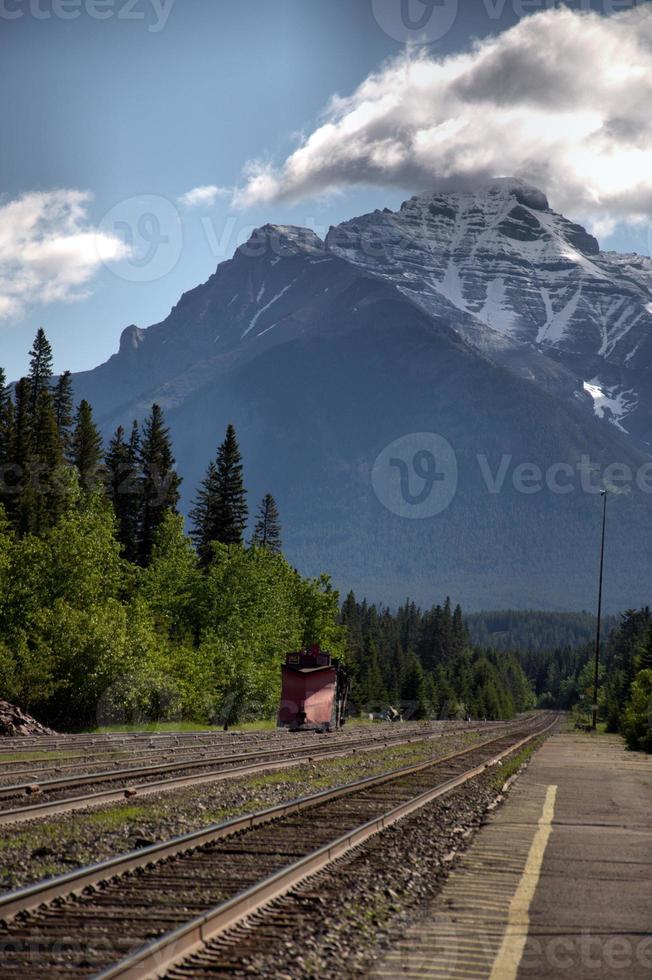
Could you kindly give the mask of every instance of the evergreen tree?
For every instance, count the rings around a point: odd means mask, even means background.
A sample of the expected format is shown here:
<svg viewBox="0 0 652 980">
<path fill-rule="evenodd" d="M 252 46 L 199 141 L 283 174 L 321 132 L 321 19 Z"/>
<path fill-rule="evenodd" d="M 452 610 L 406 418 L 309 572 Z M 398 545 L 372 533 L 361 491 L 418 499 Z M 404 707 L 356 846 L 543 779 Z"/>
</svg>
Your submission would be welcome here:
<svg viewBox="0 0 652 980">
<path fill-rule="evenodd" d="M 0 465 L 8 461 L 10 452 L 10 434 L 12 422 L 12 399 L 6 381 L 6 375 L 4 369 L 0 366 Z"/>
<path fill-rule="evenodd" d="M 139 476 L 138 463 L 139 435 L 138 424 L 134 421 L 130 439 L 126 441 L 123 427 L 119 426 L 110 442 L 105 458 L 107 494 L 113 505 L 117 523 L 117 535 L 122 545 L 124 557 L 131 562 L 137 562 L 139 557 L 140 507 L 142 496 L 142 484 Z"/>
<path fill-rule="evenodd" d="M 31 418 L 35 418 L 39 397 L 43 391 L 48 390 L 53 372 L 52 348 L 46 337 L 43 328 L 39 328 L 36 335 L 30 354 L 29 384 L 30 388 L 29 407 Z"/>
<path fill-rule="evenodd" d="M 73 422 L 73 403 L 72 376 L 70 371 L 65 371 L 59 378 L 55 387 L 53 395 L 55 419 L 64 453 L 68 454 L 70 449 L 71 433 Z"/>
<path fill-rule="evenodd" d="M 81 488 L 87 492 L 93 489 L 97 484 L 100 474 L 100 466 L 102 459 L 102 440 L 93 419 L 91 406 L 86 400 L 82 400 L 79 405 L 75 417 L 75 422 L 71 440 L 70 460 L 77 469 Z"/>
<path fill-rule="evenodd" d="M 205 475 L 198 488 L 192 509 L 189 514 L 192 526 L 190 534 L 195 546 L 202 566 L 206 567 L 211 562 L 211 544 L 218 532 L 216 519 L 218 492 L 218 476 L 216 462 L 210 462 Z"/>
<path fill-rule="evenodd" d="M 274 497 L 267 493 L 260 505 L 251 542 L 252 546 L 265 548 L 271 552 L 277 554 L 281 553 L 282 549 L 280 518 Z"/>
<path fill-rule="evenodd" d="M 363 654 L 364 666 L 364 675 L 362 681 L 363 706 L 368 710 L 377 712 L 386 709 L 388 698 L 379 663 L 377 647 L 371 638 L 367 637 L 364 644 Z"/>
<path fill-rule="evenodd" d="M 6 376 L 4 370 L 0 366 L 0 504 L 8 510 L 9 494 L 9 485 L 11 477 L 13 426 L 14 420 L 13 401 L 6 383 Z"/>
<path fill-rule="evenodd" d="M 464 624 L 461 606 L 457 604 L 453 613 L 452 624 L 452 639 L 453 649 L 456 654 L 460 653 L 463 649 L 469 645 L 469 638 Z"/>
<path fill-rule="evenodd" d="M 33 530 L 37 533 L 42 533 L 56 524 L 64 509 L 65 495 L 65 485 L 62 481 L 63 471 L 63 455 L 61 441 L 56 421 L 52 396 L 49 390 L 42 388 L 37 403 L 33 426 L 31 466 L 31 480 L 35 493 Z"/>
<path fill-rule="evenodd" d="M 643 670 L 652 670 L 652 630 L 649 630 L 645 640 L 638 649 L 636 665 L 639 672 Z"/>
<path fill-rule="evenodd" d="M 219 447 L 215 462 L 211 463 L 197 493 L 193 509 L 190 515 L 193 527 L 191 534 L 195 543 L 202 565 L 210 564 L 212 542 L 219 542 L 228 545 L 241 545 L 247 521 L 248 512 L 242 476 L 242 461 L 233 424 L 229 424 L 224 441 Z"/>
<path fill-rule="evenodd" d="M 406 656 L 401 688 L 401 697 L 404 705 L 405 715 L 409 721 L 424 717 L 424 705 L 422 699 L 424 691 L 425 676 L 423 667 L 417 655 L 412 651 L 408 651 Z"/>
<path fill-rule="evenodd" d="M 181 480 L 176 471 L 169 430 L 164 423 L 163 413 L 159 405 L 154 404 L 149 416 L 144 423 L 142 441 L 139 453 L 139 461 L 142 474 L 142 517 L 140 543 L 140 562 L 146 566 L 150 557 L 156 533 L 168 512 L 175 513 L 179 499 L 179 488 Z"/>
<path fill-rule="evenodd" d="M 32 455 L 32 429 L 30 413 L 30 381 L 22 377 L 16 385 L 13 433 L 11 443 L 11 467 L 6 479 L 7 511 L 16 529 L 21 535 L 33 530 L 34 518 L 34 501 L 30 473 L 30 462 Z"/>
</svg>

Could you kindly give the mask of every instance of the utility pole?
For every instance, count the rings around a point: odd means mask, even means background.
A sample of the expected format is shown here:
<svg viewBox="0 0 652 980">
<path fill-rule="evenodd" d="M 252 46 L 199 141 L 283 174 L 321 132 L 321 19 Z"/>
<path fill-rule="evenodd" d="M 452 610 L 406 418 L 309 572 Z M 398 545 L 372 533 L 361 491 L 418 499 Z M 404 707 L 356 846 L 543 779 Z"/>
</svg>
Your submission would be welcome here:
<svg viewBox="0 0 652 980">
<path fill-rule="evenodd" d="M 602 601 L 605 539 L 607 502 L 608 490 L 604 489 L 600 492 L 603 499 L 602 527 L 600 561 L 598 605 L 596 631 L 595 659 L 594 670 L 594 688 L 592 710 L 592 722 L 591 727 L 594 732 L 597 727 L 599 659 L 600 653 L 601 631 Z"/>
</svg>

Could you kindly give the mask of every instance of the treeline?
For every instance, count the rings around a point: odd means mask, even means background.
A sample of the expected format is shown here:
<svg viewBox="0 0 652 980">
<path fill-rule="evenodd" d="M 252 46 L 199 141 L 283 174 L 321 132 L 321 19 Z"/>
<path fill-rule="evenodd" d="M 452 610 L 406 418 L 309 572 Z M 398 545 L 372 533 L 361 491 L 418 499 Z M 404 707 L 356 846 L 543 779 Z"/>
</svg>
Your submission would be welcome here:
<svg viewBox="0 0 652 980">
<path fill-rule="evenodd" d="M 622 734 L 630 748 L 652 752 L 652 613 L 648 607 L 638 610 L 628 610 L 620 618 L 610 617 L 603 622 L 603 635 L 606 639 L 601 646 L 599 665 L 598 719 L 608 731 Z M 538 707 L 570 711 L 578 724 L 585 726 L 591 721 L 594 692 L 594 673 L 595 639 L 593 635 L 581 646 L 559 646 L 548 650 L 536 648 L 517 652 L 518 659 L 535 693 Z M 592 627 L 591 633 L 595 632 L 595 618 Z"/>
<path fill-rule="evenodd" d="M 516 654 L 533 688 L 539 708 L 570 711 L 580 699 L 587 685 L 586 676 L 587 666 L 594 650 L 594 645 L 588 643 L 579 647 L 564 646 L 546 650 L 526 650 Z"/>
<path fill-rule="evenodd" d="M 442 604 L 424 612 L 411 602 L 404 603 L 396 612 L 364 602 L 359 602 L 351 592 L 342 606 L 341 621 L 346 631 L 352 682 L 352 702 L 361 710 L 383 712 L 389 704 L 410 718 L 475 718 L 504 719 L 533 706 L 533 693 L 515 655 L 510 652 L 486 651 L 473 647 L 459 606 L 452 610 L 449 598 Z"/>
<path fill-rule="evenodd" d="M 649 607 L 638 610 L 629 610 L 622 616 L 620 626 L 610 635 L 602 669 L 602 692 L 600 711 L 606 722 L 607 730 L 623 734 L 630 748 L 652 752 L 652 614 Z"/>
<path fill-rule="evenodd" d="M 464 617 L 473 642 L 478 645 L 504 650 L 526 651 L 530 654 L 583 647 L 590 643 L 595 634 L 595 615 L 587 612 L 566 613 L 531 610 L 500 610 L 474 613 Z M 618 624 L 615 616 L 603 618 L 603 630 L 605 635 Z"/>
<path fill-rule="evenodd" d="M 231 425 L 199 488 L 191 517 L 191 541 L 184 532 L 177 506 L 181 481 L 161 408 L 154 404 L 142 428 L 135 422 L 128 434 L 120 427 L 105 448 L 88 401 L 74 406 L 70 373 L 53 380 L 51 347 L 40 329 L 30 355 L 30 372 L 10 391 L 0 371 L 0 694 L 60 727 L 80 727 L 102 722 L 189 718 L 207 721 L 260 717 L 273 711 L 279 695 L 281 661 L 285 650 L 316 642 L 343 652 L 336 595 L 326 577 L 305 581 L 282 556 L 279 514 L 271 493 L 261 503 L 250 538 L 245 541 L 249 518 L 242 463 L 235 431 Z"/>
</svg>

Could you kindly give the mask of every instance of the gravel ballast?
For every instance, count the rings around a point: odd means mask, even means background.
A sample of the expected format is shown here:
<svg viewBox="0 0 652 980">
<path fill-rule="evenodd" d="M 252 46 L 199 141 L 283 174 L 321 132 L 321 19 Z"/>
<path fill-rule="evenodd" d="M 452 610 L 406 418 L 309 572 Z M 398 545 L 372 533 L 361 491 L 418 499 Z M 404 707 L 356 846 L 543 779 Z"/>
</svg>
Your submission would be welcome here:
<svg viewBox="0 0 652 980">
<path fill-rule="evenodd" d="M 502 783 L 512 768 L 522 769 L 532 749 L 501 771 L 486 774 L 470 784 L 429 805 L 377 835 L 354 852 L 275 902 L 248 925 L 233 930 L 202 954 L 203 975 L 212 975 L 206 964 L 215 965 L 215 976 L 273 977 L 277 980 L 337 980 L 367 976 L 384 954 L 416 920 L 424 916 L 462 852 L 468 848 L 487 815 L 503 798 Z M 175 980 L 179 975 L 173 969 L 168 975 L 169 980 Z"/>
<path fill-rule="evenodd" d="M 479 739 L 478 735 L 465 734 L 424 741 L 377 751 L 362 752 L 334 760 L 305 764 L 265 775 L 229 780 L 147 796 L 142 802 L 135 798 L 127 803 L 63 814 L 51 820 L 5 827 L 0 841 L 0 890 L 7 891 L 89 864 L 255 810 L 262 809 L 302 796 L 415 762 L 434 759 L 469 746 Z"/>
</svg>

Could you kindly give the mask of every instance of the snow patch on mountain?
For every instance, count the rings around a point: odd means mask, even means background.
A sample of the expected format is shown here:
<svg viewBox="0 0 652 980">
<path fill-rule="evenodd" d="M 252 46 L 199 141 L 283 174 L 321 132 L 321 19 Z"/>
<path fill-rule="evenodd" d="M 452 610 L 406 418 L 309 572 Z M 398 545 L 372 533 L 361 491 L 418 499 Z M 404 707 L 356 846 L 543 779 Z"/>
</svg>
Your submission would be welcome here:
<svg viewBox="0 0 652 980">
<path fill-rule="evenodd" d="M 256 312 L 249 324 L 242 334 L 243 339 L 254 328 L 260 317 L 263 314 L 272 306 L 295 284 L 296 279 L 286 285 L 267 303 Z"/>
<path fill-rule="evenodd" d="M 537 344 L 547 343 L 553 345 L 562 340 L 571 321 L 577 310 L 581 297 L 581 289 L 577 290 L 563 307 L 555 312 L 550 296 L 549 290 L 542 288 L 541 292 L 547 316 L 546 322 L 539 328 L 536 339 Z"/>
<path fill-rule="evenodd" d="M 617 390 L 619 388 L 608 388 L 602 385 L 598 377 L 583 383 L 583 389 L 593 399 L 595 415 L 601 419 L 607 419 L 624 432 L 628 432 L 621 423 L 632 411 L 636 407 L 637 401 L 632 391 Z"/>
<path fill-rule="evenodd" d="M 630 367 L 647 367 L 652 346 L 652 259 L 601 252 L 597 240 L 582 227 L 552 210 L 544 194 L 521 180 L 510 178 L 491 181 L 483 187 L 415 196 L 403 203 L 398 212 L 378 211 L 348 221 L 330 231 L 325 242 L 330 252 L 378 277 L 390 281 L 430 315 L 448 318 L 452 326 L 483 351 L 499 353 L 516 345 L 536 346 L 547 352 L 554 349 L 562 354 L 596 357 Z"/>
</svg>

